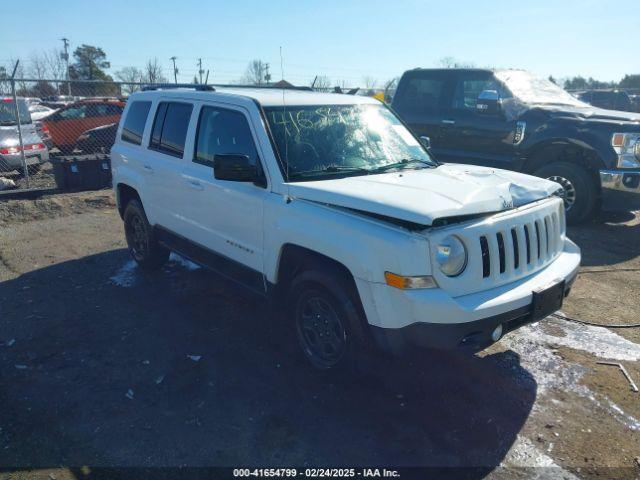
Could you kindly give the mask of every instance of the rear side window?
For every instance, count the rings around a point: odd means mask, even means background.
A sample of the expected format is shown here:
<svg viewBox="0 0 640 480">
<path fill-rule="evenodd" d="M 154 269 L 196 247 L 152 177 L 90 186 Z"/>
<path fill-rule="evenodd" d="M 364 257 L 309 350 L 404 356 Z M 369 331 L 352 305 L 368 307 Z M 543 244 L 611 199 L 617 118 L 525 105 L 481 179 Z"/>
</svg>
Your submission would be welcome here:
<svg viewBox="0 0 640 480">
<path fill-rule="evenodd" d="M 189 122 L 193 108 L 192 104 L 173 102 L 161 102 L 157 110 L 150 143 L 149 148 L 160 151 L 178 157 L 183 157 L 186 138 Z"/>
<path fill-rule="evenodd" d="M 248 123 L 244 115 L 237 111 L 213 107 L 203 107 L 200 114 L 194 158 L 194 162 L 213 167 L 213 159 L 215 154 L 240 154 L 248 156 L 252 164 L 257 165 L 257 152 Z"/>
<path fill-rule="evenodd" d="M 137 145 L 141 145 L 143 134 L 147 118 L 151 105 L 151 101 L 134 101 L 130 106 L 124 123 L 121 138 L 123 140 Z"/>
<path fill-rule="evenodd" d="M 400 97 L 396 95 L 396 103 L 395 107 L 402 111 L 425 112 L 437 110 L 441 103 L 441 98 L 444 93 L 444 89 L 446 80 L 444 76 L 438 74 L 438 77 L 430 78 L 423 76 L 416 76 L 408 78 L 404 83 Z"/>
</svg>

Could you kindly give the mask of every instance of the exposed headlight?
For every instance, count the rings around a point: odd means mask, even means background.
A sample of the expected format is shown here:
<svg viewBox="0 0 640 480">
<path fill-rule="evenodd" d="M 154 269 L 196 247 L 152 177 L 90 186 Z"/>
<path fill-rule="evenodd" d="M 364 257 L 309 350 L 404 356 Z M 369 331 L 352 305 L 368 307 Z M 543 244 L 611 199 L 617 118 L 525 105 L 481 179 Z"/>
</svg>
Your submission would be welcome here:
<svg viewBox="0 0 640 480">
<path fill-rule="evenodd" d="M 436 256 L 436 260 L 441 271 L 446 275 L 452 277 L 459 275 L 463 272 L 467 264 L 467 252 L 466 248 L 460 239 L 456 236 L 450 235 L 445 238 L 437 247 Z"/>
<path fill-rule="evenodd" d="M 640 133 L 615 133 L 612 137 L 612 146 L 614 150 L 618 155 L 617 168 L 636 168 L 640 167 Z"/>
</svg>

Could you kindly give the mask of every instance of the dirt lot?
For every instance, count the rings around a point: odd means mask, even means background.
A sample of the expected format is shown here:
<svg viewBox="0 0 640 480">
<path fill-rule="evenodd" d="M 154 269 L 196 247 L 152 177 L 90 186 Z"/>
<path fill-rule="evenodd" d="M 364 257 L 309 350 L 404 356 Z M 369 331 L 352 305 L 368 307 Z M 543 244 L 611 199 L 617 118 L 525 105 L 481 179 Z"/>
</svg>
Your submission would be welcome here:
<svg viewBox="0 0 640 480">
<path fill-rule="evenodd" d="M 145 276 L 136 269 L 125 249 L 121 223 L 108 192 L 52 196 L 33 201 L 0 200 L 0 472 L 0 478 L 94 478 L 84 466 L 152 467 L 163 466 L 284 466 L 288 465 L 471 466 L 463 478 L 637 478 L 640 473 L 640 398 L 617 369 L 595 363 L 602 360 L 621 361 L 640 385 L 640 329 L 613 330 L 584 326 L 551 318 L 511 334 L 483 354 L 471 357 L 430 353 L 411 359 L 381 362 L 370 378 L 332 379 L 312 371 L 304 364 L 278 349 L 263 304 L 212 274 L 175 256 L 163 272 Z M 596 322 L 627 324 L 640 321 L 640 215 L 608 216 L 569 232 L 584 251 L 583 267 L 563 313 Z"/>
</svg>

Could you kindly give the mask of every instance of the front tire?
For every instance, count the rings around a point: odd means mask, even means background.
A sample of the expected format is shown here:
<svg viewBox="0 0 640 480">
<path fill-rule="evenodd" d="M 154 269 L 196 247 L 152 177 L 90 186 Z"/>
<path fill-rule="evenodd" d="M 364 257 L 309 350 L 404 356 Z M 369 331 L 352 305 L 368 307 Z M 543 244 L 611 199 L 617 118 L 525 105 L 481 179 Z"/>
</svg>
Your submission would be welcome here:
<svg viewBox="0 0 640 480">
<path fill-rule="evenodd" d="M 590 173 L 584 168 L 576 164 L 568 162 L 553 162 L 542 167 L 535 172 L 536 176 L 548 179 L 554 181 L 562 186 L 562 190 L 560 195 L 565 204 L 565 211 L 567 223 L 574 224 L 582 222 L 592 216 L 597 204 L 597 185 Z"/>
<path fill-rule="evenodd" d="M 330 267 L 319 266 L 302 272 L 292 280 L 287 297 L 288 313 L 288 328 L 293 331 L 300 350 L 306 359 L 318 370 L 345 371 L 353 371 L 361 366 L 367 352 L 366 332 L 365 328 L 366 322 L 353 284 L 343 273 Z"/>
<path fill-rule="evenodd" d="M 153 230 L 147 219 L 145 212 L 140 202 L 134 199 L 129 201 L 126 207 L 124 215 L 124 222 L 125 234 L 130 254 L 140 267 L 145 270 L 150 271 L 156 270 L 163 266 L 168 260 L 170 251 L 160 245 L 156 240 L 153 234 Z"/>
</svg>

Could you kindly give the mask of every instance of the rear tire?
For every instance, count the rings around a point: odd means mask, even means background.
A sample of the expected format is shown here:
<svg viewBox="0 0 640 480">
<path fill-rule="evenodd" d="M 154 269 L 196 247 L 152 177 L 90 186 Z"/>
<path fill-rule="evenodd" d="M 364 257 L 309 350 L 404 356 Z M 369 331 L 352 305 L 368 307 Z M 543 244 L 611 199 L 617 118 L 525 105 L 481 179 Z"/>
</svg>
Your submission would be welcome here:
<svg viewBox="0 0 640 480">
<path fill-rule="evenodd" d="M 317 265 L 298 274 L 290 284 L 286 300 L 288 321 L 286 327 L 289 333 L 286 340 L 298 344 L 299 350 L 310 364 L 319 370 L 337 372 L 352 372 L 361 370 L 366 363 L 368 348 L 366 329 L 366 322 L 353 282 L 343 272 L 329 266 Z"/>
<path fill-rule="evenodd" d="M 565 210 L 567 223 L 574 224 L 582 222 L 586 220 L 592 216 L 597 204 L 598 193 L 596 183 L 588 171 L 584 168 L 576 164 L 568 162 L 553 162 L 542 167 L 535 172 L 536 176 L 548 179 L 559 183 L 563 188 L 561 196 L 565 204 Z"/>
<path fill-rule="evenodd" d="M 168 260 L 170 251 L 159 244 L 155 238 L 153 233 L 153 229 L 149 223 L 141 203 L 137 200 L 133 199 L 128 202 L 123 216 L 124 222 L 125 235 L 131 256 L 143 270 L 150 271 L 156 270 L 163 266 Z"/>
</svg>

